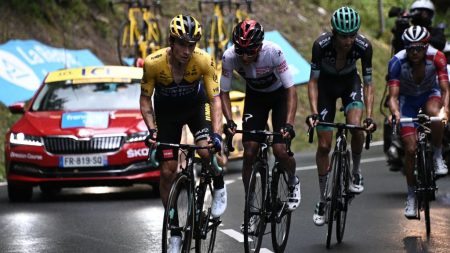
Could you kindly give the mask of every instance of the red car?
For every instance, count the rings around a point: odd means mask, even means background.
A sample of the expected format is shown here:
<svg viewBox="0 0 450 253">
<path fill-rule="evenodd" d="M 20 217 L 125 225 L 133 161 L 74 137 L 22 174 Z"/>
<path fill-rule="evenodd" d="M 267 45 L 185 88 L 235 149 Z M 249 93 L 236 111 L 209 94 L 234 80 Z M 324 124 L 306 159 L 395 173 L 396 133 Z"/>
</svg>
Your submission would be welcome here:
<svg viewBox="0 0 450 253">
<path fill-rule="evenodd" d="M 13 113 L 23 113 L 23 117 L 14 124 L 6 135 L 5 152 L 5 164 L 8 187 L 8 194 L 10 201 L 27 201 L 32 197 L 33 187 L 38 185 L 44 194 L 53 194 L 58 192 L 64 187 L 97 186 L 127 186 L 137 183 L 151 184 L 158 192 L 159 170 L 151 167 L 147 161 L 148 149 L 143 143 L 148 132 L 139 110 L 140 80 L 142 76 L 142 68 L 118 66 L 101 66 L 59 70 L 48 74 L 39 89 L 29 103 L 12 104 L 9 108 Z"/>
</svg>

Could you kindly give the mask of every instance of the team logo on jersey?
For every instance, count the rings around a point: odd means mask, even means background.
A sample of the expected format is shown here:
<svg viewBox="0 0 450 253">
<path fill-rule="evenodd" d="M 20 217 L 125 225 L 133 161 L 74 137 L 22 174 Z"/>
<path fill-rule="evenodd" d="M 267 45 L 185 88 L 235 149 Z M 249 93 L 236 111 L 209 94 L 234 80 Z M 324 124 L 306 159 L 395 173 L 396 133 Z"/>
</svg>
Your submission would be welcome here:
<svg viewBox="0 0 450 253">
<path fill-rule="evenodd" d="M 253 117 L 253 115 L 251 114 L 244 114 L 243 117 L 244 115 L 243 119 L 244 117 L 244 122 L 247 123 L 249 119 Z"/>
<path fill-rule="evenodd" d="M 320 112 L 321 119 L 324 120 L 325 120 L 325 118 L 328 113 L 327 109 L 326 108 Z"/>
</svg>

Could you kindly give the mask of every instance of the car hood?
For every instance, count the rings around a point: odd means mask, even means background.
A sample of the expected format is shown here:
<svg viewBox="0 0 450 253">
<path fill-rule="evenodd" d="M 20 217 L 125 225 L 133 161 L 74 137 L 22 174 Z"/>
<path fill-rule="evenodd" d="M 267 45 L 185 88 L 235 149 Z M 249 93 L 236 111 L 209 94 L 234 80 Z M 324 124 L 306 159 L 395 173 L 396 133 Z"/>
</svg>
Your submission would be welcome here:
<svg viewBox="0 0 450 253">
<path fill-rule="evenodd" d="M 95 135 L 110 134 L 119 134 L 146 131 L 147 129 L 139 110 L 115 110 L 117 111 L 73 112 L 64 112 L 60 111 L 48 112 L 26 112 L 22 118 L 10 129 L 14 132 L 23 132 L 27 134 L 38 136 L 53 135 L 74 135 L 80 137 L 86 137 Z"/>
</svg>

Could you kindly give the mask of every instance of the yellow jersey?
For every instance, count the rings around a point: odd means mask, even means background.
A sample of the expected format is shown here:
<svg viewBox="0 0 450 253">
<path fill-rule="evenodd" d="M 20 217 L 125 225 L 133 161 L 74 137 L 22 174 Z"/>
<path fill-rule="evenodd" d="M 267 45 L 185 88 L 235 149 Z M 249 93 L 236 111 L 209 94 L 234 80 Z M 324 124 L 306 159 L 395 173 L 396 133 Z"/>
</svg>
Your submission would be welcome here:
<svg viewBox="0 0 450 253">
<path fill-rule="evenodd" d="M 202 95 L 203 92 L 200 86 L 200 80 L 203 79 L 203 85 L 210 101 L 219 94 L 219 84 L 214 61 L 208 53 L 198 48 L 195 49 L 186 67 L 184 75 L 182 79 L 179 83 L 175 83 L 173 77 L 169 64 L 168 48 L 163 48 L 146 57 L 144 67 L 143 76 L 141 82 L 141 94 L 145 96 L 152 96 L 155 92 L 155 100 L 157 97 L 159 101 L 169 99 L 171 100 L 179 98 L 185 99 Z"/>
</svg>

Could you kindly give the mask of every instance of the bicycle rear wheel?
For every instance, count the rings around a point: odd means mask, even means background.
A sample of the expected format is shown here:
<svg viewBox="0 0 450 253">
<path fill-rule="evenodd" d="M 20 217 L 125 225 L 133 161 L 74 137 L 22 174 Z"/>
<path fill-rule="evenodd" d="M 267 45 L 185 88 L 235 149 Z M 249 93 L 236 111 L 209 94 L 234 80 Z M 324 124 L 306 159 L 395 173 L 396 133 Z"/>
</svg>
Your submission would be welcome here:
<svg viewBox="0 0 450 253">
<path fill-rule="evenodd" d="M 292 212 L 288 211 L 287 206 L 287 197 L 289 193 L 288 182 L 288 176 L 286 172 L 278 167 L 274 168 L 272 175 L 272 188 L 271 192 L 273 201 L 272 202 L 272 215 L 271 228 L 272 240 L 273 248 L 275 252 L 284 252 L 288 240 L 290 227 L 291 217 Z"/>
<path fill-rule="evenodd" d="M 203 192 L 203 200 L 197 199 L 197 201 L 201 201 L 202 203 L 198 202 L 201 213 L 200 212 L 199 222 L 195 225 L 197 226 L 195 236 L 195 252 L 199 253 L 204 252 L 212 253 L 214 248 L 215 240 L 216 236 L 217 228 L 220 223 L 220 219 L 217 218 L 215 219 L 211 217 L 211 208 L 213 196 L 213 190 L 211 184 L 209 184 L 202 186 L 201 184 L 198 189 Z"/>
<path fill-rule="evenodd" d="M 129 66 L 133 65 L 136 59 L 139 55 L 139 47 L 137 38 L 132 38 L 130 41 L 130 21 L 126 19 L 121 25 L 117 37 L 117 50 L 119 59 L 119 63 L 122 65 Z"/>
<path fill-rule="evenodd" d="M 261 246 L 263 236 L 265 232 L 266 225 L 265 214 L 266 216 L 265 205 L 266 194 L 267 174 L 266 176 L 267 169 L 258 162 L 253 167 L 248 189 L 246 195 L 244 214 L 244 248 L 246 253 L 254 252 L 258 253 Z"/>
<path fill-rule="evenodd" d="M 328 228 L 326 242 L 326 248 L 330 248 L 331 239 L 332 235 L 333 224 L 337 207 L 337 195 L 339 187 L 339 172 L 338 174 L 339 166 L 339 162 L 340 158 L 337 153 L 333 153 L 331 161 L 332 166 L 331 167 L 331 171 L 327 181 L 327 189 L 326 193 L 327 203 L 327 218 Z"/>
<path fill-rule="evenodd" d="M 348 206 L 351 196 L 350 197 L 349 187 L 351 179 L 350 172 L 350 155 L 348 150 L 346 154 L 341 156 L 341 165 L 340 167 L 342 171 L 339 173 L 340 177 L 341 183 L 339 183 L 338 198 L 338 212 L 336 218 L 336 236 L 338 243 L 341 243 L 344 235 L 346 224 L 346 220 L 347 216 Z"/>
<path fill-rule="evenodd" d="M 171 188 L 166 208 L 165 208 L 163 224 L 162 241 L 162 252 L 167 252 L 169 248 L 169 238 L 172 236 L 180 236 L 182 240 L 182 252 L 189 252 L 192 238 L 194 221 L 193 220 L 193 213 L 194 205 L 193 192 L 191 188 L 190 181 L 186 175 L 179 175 L 174 182 Z"/>
</svg>

